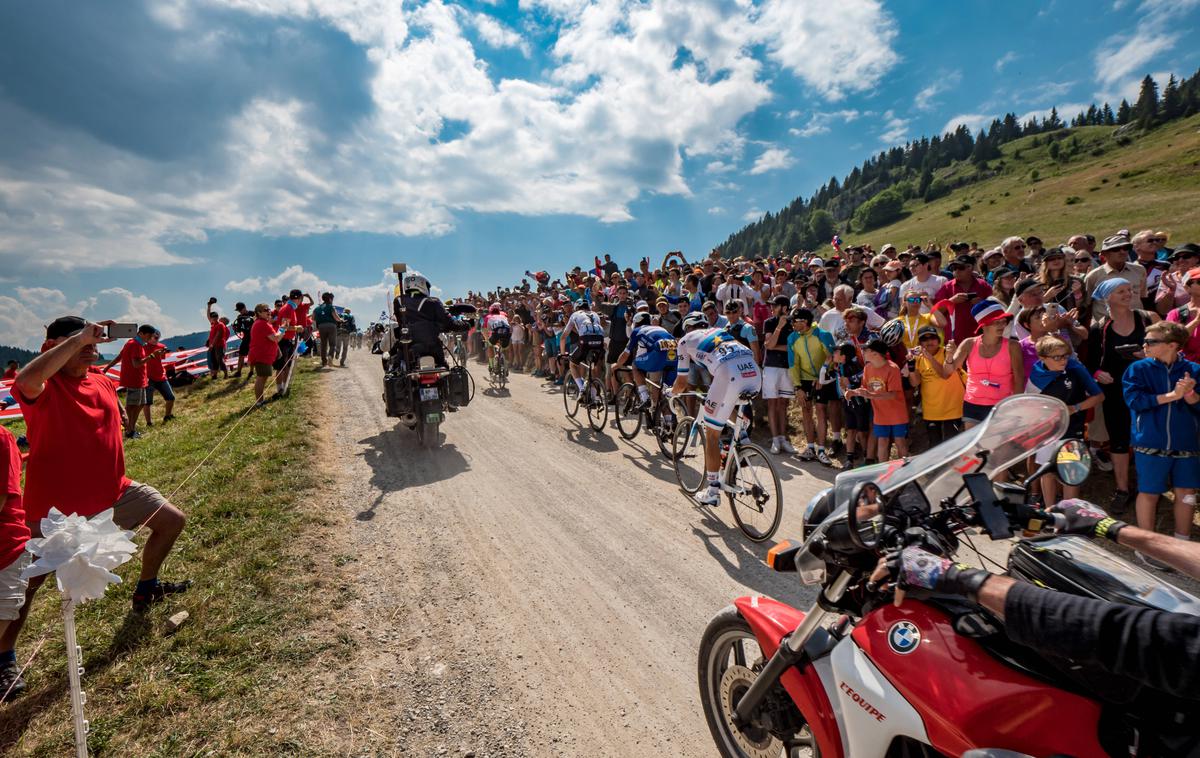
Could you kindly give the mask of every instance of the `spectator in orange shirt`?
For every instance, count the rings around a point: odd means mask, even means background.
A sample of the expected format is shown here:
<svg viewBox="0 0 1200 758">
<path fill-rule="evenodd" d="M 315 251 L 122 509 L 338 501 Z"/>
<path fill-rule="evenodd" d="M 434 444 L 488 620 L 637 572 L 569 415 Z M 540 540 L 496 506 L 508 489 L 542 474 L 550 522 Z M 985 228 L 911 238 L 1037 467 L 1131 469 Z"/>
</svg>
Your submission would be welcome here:
<svg viewBox="0 0 1200 758">
<path fill-rule="evenodd" d="M 873 415 L 873 433 L 878 443 L 878 458 L 880 462 L 890 459 L 890 446 L 894 440 L 899 458 L 908 455 L 907 441 L 909 417 L 904 392 L 903 373 L 897 365 L 889 360 L 889 349 L 886 343 L 878 339 L 872 339 L 862 349 L 865 366 L 861 388 L 848 393 L 871 400 Z"/>
</svg>

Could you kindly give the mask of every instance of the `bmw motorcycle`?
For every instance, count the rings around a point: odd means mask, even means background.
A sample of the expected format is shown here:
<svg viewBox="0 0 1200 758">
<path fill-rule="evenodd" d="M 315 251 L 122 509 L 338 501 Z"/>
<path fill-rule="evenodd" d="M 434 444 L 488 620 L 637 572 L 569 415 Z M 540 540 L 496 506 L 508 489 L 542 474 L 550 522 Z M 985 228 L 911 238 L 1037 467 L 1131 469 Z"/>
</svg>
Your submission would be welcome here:
<svg viewBox="0 0 1200 758">
<path fill-rule="evenodd" d="M 438 447 L 441 442 L 440 427 L 448 412 L 453 412 L 468 405 L 472 397 L 471 379 L 465 366 L 439 367 L 432 356 L 415 354 L 408 324 L 403 321 L 396 327 L 397 338 L 395 354 L 384 358 L 384 399 L 387 416 L 399 418 L 402 424 L 415 431 L 421 445 L 428 448 Z M 477 315 L 475 307 L 469 304 L 451 304 L 446 310 L 462 323 L 464 331 Z"/>
<path fill-rule="evenodd" d="M 1027 482 L 1053 470 L 1065 484 L 1081 484 L 1091 469 L 1086 445 L 1076 440 L 1059 441 L 1068 424 L 1068 409 L 1057 399 L 1039 395 L 1016 395 L 998 404 L 987 421 L 917 456 L 845 472 L 807 505 L 803 543 L 780 543 L 769 552 L 767 562 L 776 571 L 795 572 L 802 583 L 819 586 L 815 603 L 805 612 L 764 596 L 742 597 L 716 615 L 703 633 L 698 660 L 700 695 L 707 722 L 720 754 L 729 758 L 925 756 L 1151 756 L 1196 754 L 1197 702 L 1172 701 L 1120 678 L 1013 644 L 1004 634 L 1002 621 L 963 598 L 911 592 L 897 608 L 892 591 L 868 581 L 883 552 L 912 544 L 949 557 L 981 531 L 986 539 L 1008 539 L 1021 532 L 1009 555 L 1007 573 L 1051 589 L 1200 616 L 1200 601 L 1081 537 L 1040 534 L 1052 515 L 1031 506 L 1025 487 L 992 479 L 1047 446 L 1054 454 Z"/>
</svg>

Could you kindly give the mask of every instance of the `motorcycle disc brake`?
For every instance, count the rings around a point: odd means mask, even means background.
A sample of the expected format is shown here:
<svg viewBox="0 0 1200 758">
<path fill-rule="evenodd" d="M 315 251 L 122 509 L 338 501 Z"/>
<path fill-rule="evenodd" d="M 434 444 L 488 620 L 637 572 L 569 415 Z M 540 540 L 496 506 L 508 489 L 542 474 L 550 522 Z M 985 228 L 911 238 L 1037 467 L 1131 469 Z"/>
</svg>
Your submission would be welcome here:
<svg viewBox="0 0 1200 758">
<path fill-rule="evenodd" d="M 734 711 L 741 698 L 757 678 L 757 674 L 744 666 L 732 665 L 722 674 L 719 690 L 723 716 L 728 729 L 740 749 L 749 758 L 779 758 L 784 744 L 762 727 L 755 724 L 740 729 L 734 725 L 736 717 Z"/>
</svg>

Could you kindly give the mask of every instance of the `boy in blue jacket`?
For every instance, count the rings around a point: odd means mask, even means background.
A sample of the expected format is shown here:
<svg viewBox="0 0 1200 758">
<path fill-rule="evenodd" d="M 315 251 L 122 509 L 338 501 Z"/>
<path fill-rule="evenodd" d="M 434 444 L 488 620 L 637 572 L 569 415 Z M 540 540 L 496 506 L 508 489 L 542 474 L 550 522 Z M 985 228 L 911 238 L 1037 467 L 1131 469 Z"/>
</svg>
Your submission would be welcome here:
<svg viewBox="0 0 1200 758">
<path fill-rule="evenodd" d="M 1175 492 L 1175 537 L 1188 541 L 1200 477 L 1200 398 L 1195 389 L 1200 366 L 1184 358 L 1180 353 L 1189 336 L 1186 327 L 1172 322 L 1160 322 L 1147 327 L 1144 348 L 1147 357 L 1130 364 L 1123 376 L 1123 394 L 1133 416 L 1132 444 L 1138 481 L 1136 509 L 1138 527 L 1153 531 L 1158 499 L 1167 490 L 1169 481 Z M 1163 564 L 1139 554 L 1140 559 L 1155 568 L 1166 568 Z"/>
</svg>

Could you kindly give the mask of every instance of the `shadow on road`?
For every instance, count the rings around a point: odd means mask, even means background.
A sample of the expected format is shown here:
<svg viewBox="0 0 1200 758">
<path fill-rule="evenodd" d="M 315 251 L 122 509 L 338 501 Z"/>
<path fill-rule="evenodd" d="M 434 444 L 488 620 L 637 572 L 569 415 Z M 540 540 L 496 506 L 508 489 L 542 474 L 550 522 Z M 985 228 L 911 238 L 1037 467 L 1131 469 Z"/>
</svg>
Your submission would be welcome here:
<svg viewBox="0 0 1200 758">
<path fill-rule="evenodd" d="M 617 444 L 612 438 L 602 432 L 596 432 L 586 425 L 575 421 L 577 427 L 573 429 L 565 429 L 568 440 L 572 443 L 580 445 L 596 452 L 603 453 L 617 451 Z"/>
<path fill-rule="evenodd" d="M 444 444 L 434 449 L 421 447 L 415 432 L 402 426 L 397 427 L 359 441 L 362 448 L 361 455 L 373 472 L 369 484 L 379 493 L 372 503 L 355 516 L 358 521 L 370 521 L 379 505 L 388 494 L 411 487 L 431 484 L 451 478 L 469 470 L 470 466 L 465 456 L 452 444 Z"/>
<path fill-rule="evenodd" d="M 772 545 L 787 537 L 782 535 L 763 543 L 751 543 L 732 521 L 726 501 L 722 499 L 721 505 L 716 507 L 694 505 L 701 523 L 692 526 L 693 533 L 701 540 L 710 556 L 735 581 L 758 594 L 770 596 L 792 604 L 808 605 L 816 597 L 816 589 L 802 585 L 795 573 L 779 573 L 770 569 L 764 562 L 767 552 Z M 729 518 L 729 523 L 722 519 L 721 508 Z"/>
</svg>

